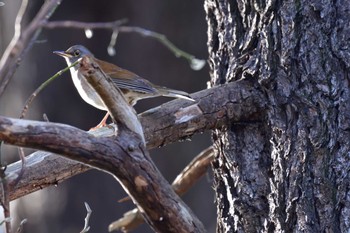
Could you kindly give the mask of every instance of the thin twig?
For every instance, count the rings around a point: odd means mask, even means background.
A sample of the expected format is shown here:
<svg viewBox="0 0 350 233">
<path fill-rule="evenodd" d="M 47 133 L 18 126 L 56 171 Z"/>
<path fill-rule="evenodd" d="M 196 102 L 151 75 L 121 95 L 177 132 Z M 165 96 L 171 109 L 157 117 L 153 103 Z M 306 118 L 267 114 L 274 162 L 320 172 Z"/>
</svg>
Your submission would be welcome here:
<svg viewBox="0 0 350 233">
<path fill-rule="evenodd" d="M 0 96 L 2 95 L 7 85 L 15 72 L 21 61 L 23 57 L 29 50 L 32 46 L 36 40 L 40 33 L 42 28 L 42 23 L 46 22 L 50 17 L 61 2 L 61 0 L 47 0 L 34 18 L 28 26 L 19 36 L 15 34 L 14 38 L 8 46 L 5 52 L 0 61 Z M 22 18 L 21 15 L 25 8 L 22 3 L 21 11 L 20 9 L 18 18 Z M 20 22 L 20 19 L 16 20 Z"/>
<path fill-rule="evenodd" d="M 144 142 L 140 135 L 142 127 L 135 113 L 125 100 L 121 93 L 116 88 L 112 89 L 110 79 L 106 79 L 95 62 L 87 57 L 84 63 L 84 56 L 79 70 L 99 95 L 109 111 L 114 121 L 118 123 L 118 135 L 114 137 L 95 137 L 90 134 L 71 126 L 50 123 L 0 117 L 1 128 L 0 133 L 0 140 L 19 146 L 25 145 L 34 149 L 51 151 L 104 171 L 114 176 L 134 199 L 134 203 L 142 210 L 144 215 L 153 229 L 158 232 L 205 232 L 204 226 L 187 206 L 174 192 L 167 181 L 163 178 L 150 158 Z M 115 104 L 115 100 L 121 100 Z"/>
<path fill-rule="evenodd" d="M 119 32 L 128 33 L 136 33 L 141 35 L 145 37 L 149 37 L 153 38 L 157 40 L 165 46 L 172 52 L 174 53 L 176 57 L 180 57 L 184 58 L 189 62 L 192 69 L 196 70 L 200 70 L 205 64 L 205 60 L 194 58 L 196 57 L 176 47 L 165 35 L 152 31 L 140 27 L 126 26 L 120 26 L 126 22 L 125 18 L 121 20 L 110 22 L 88 23 L 76 21 L 59 21 L 47 22 L 42 25 L 47 29 L 64 28 L 71 28 L 87 30 L 98 29 L 109 29 L 113 31 L 108 49 L 108 52 L 111 56 L 115 54 L 114 47 L 116 42 L 116 38 Z"/>
<path fill-rule="evenodd" d="M 81 60 L 82 59 L 78 59 L 77 61 L 73 63 L 69 66 L 59 71 L 44 82 L 34 91 L 26 101 L 23 109 L 22 110 L 20 117 L 20 119 L 23 119 L 25 116 L 30 105 L 37 95 L 49 84 L 64 73 L 65 72 L 69 70 L 72 67 L 78 64 Z"/>
<path fill-rule="evenodd" d="M 43 120 L 46 122 L 50 122 L 50 121 L 46 113 L 44 113 L 43 116 Z"/>
<path fill-rule="evenodd" d="M 48 85 L 57 78 L 67 71 L 72 67 L 79 63 L 81 59 L 80 59 L 75 62 L 69 66 L 59 71 L 58 72 L 43 83 L 36 89 L 26 101 L 21 113 L 20 118 L 20 120 L 24 118 L 32 102 L 39 93 Z M 22 164 L 22 167 L 16 179 L 12 184 L 14 188 L 18 183 L 22 177 L 24 173 L 26 167 L 25 156 L 23 149 L 24 148 L 19 147 L 18 150 L 19 156 L 21 160 Z"/>
<path fill-rule="evenodd" d="M 0 225 L 3 225 L 5 222 L 13 220 L 10 218 L 6 218 L 0 222 Z"/>
<path fill-rule="evenodd" d="M 8 58 L 13 47 L 15 46 L 21 35 L 22 30 L 21 29 L 21 25 L 23 17 L 28 5 L 28 0 L 23 0 L 17 15 L 15 20 L 14 31 L 14 35 L 9 45 L 5 51 L 3 55 L 3 58 Z M 4 63 L 5 63 L 6 59 L 1 59 L 0 62 L 0 67 L 3 67 Z"/>
<path fill-rule="evenodd" d="M 119 32 L 130 33 L 137 33 L 145 37 L 151 37 L 158 40 L 160 42 L 176 55 L 176 57 L 182 57 L 189 61 L 191 65 L 193 62 L 197 62 L 200 60 L 195 58 L 196 57 L 178 48 L 169 40 L 167 38 L 165 35 L 155 32 L 139 27 L 121 26 L 118 30 Z M 204 60 L 203 66 L 198 69 L 200 69 L 204 66 L 205 62 Z"/>
<path fill-rule="evenodd" d="M 19 227 L 17 229 L 16 233 L 21 233 L 23 231 L 23 227 L 26 222 L 27 224 L 27 219 L 23 219 L 20 223 Z"/>
<path fill-rule="evenodd" d="M 64 21 L 56 21 L 46 22 L 41 25 L 43 27 L 47 29 L 66 28 L 70 28 L 81 29 L 85 30 L 86 29 L 111 29 L 113 30 L 128 22 L 128 19 L 120 19 L 122 20 L 118 20 L 110 22 L 89 22 L 89 23 L 77 21 L 68 21 L 70 20 Z"/>
<path fill-rule="evenodd" d="M 178 195 L 182 195 L 186 193 L 206 172 L 208 168 L 213 160 L 214 158 L 213 149 L 212 145 L 204 150 L 193 159 L 183 170 L 175 179 L 172 184 L 173 187 L 175 191 Z"/>
<path fill-rule="evenodd" d="M 189 62 L 192 69 L 195 70 L 199 70 L 203 68 L 206 63 L 205 60 L 195 58 L 195 56 L 188 53 L 180 49 L 173 44 L 165 35 L 152 31 L 139 27 L 126 26 L 122 26 L 117 29 L 119 32 L 130 33 L 137 33 L 145 37 L 149 37 L 153 38 L 157 40 L 170 50 L 170 51 L 174 53 L 176 57 L 180 57 L 184 58 Z"/>
<path fill-rule="evenodd" d="M 115 46 L 117 39 L 118 34 L 119 36 L 119 32 L 118 30 L 114 30 L 111 36 L 110 42 L 107 49 L 108 53 L 110 56 L 114 56 L 116 53 L 114 46 Z"/>
<path fill-rule="evenodd" d="M 85 223 L 84 222 L 84 227 L 80 233 L 85 233 L 89 231 L 90 230 L 89 221 L 90 217 L 92 213 L 92 211 L 90 207 L 87 202 L 84 202 L 86 210 L 87 210 L 87 214 L 84 221 Z"/>
</svg>

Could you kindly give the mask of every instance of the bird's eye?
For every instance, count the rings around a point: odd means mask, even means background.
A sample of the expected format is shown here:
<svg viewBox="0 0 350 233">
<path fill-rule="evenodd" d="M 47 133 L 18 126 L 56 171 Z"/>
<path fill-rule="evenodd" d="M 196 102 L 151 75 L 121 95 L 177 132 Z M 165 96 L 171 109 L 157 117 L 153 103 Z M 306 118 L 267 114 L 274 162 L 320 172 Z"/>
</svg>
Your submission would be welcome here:
<svg viewBox="0 0 350 233">
<path fill-rule="evenodd" d="M 74 52 L 74 56 L 80 56 L 80 50 L 75 50 Z"/>
</svg>

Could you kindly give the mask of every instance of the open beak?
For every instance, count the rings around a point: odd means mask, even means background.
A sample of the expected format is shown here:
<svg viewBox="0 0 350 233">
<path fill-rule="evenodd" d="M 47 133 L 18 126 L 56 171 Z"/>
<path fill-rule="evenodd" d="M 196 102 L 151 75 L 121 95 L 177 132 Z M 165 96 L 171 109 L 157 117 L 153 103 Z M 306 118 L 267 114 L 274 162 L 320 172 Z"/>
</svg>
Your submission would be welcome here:
<svg viewBox="0 0 350 233">
<path fill-rule="evenodd" d="M 64 51 L 53 51 L 53 53 L 62 57 L 67 57 L 68 58 L 72 57 L 72 56 Z"/>
</svg>

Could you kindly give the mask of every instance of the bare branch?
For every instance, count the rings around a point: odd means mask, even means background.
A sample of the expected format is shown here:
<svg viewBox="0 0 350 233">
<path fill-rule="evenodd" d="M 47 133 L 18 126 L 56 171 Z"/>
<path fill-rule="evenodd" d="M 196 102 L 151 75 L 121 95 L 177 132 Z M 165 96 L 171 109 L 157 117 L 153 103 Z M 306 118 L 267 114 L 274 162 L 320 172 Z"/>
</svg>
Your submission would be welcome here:
<svg viewBox="0 0 350 233">
<path fill-rule="evenodd" d="M 176 193 L 177 194 L 181 196 L 185 193 L 204 175 L 213 159 L 214 158 L 212 145 L 204 150 L 193 159 L 181 172 L 176 178 L 173 182 L 172 185 L 173 188 Z M 131 199 L 129 198 L 131 197 L 127 197 L 120 200 L 119 201 L 119 202 L 123 202 Z"/>
<path fill-rule="evenodd" d="M 69 66 L 61 70 L 47 80 L 38 87 L 31 95 L 26 101 L 21 113 L 20 118 L 20 120 L 24 118 L 32 102 L 39 93 L 50 83 L 65 72 L 71 67 L 75 66 L 79 61 L 80 63 L 80 59 L 75 62 Z M 10 185 L 14 188 L 22 177 L 26 168 L 26 162 L 24 153 L 23 148 L 19 147 L 18 146 L 18 151 L 20 159 L 22 163 L 22 167 L 20 171 L 19 170 L 16 180 Z M 48 120 L 46 114 L 44 114 L 44 118 L 48 123 Z"/>
<path fill-rule="evenodd" d="M 193 159 L 190 163 L 176 178 L 173 182 L 172 186 L 177 194 L 181 196 L 186 192 L 204 175 L 214 158 L 213 149 L 212 147 L 209 147 L 203 151 Z M 144 221 L 140 212 L 137 208 L 132 210 L 125 213 L 123 217 L 111 223 L 108 228 L 110 232 L 120 230 L 128 232 L 134 229 L 143 223 Z"/>
<path fill-rule="evenodd" d="M 46 22 L 42 24 L 43 27 L 48 29 L 65 28 L 70 28 L 86 30 L 87 29 L 109 29 L 113 30 L 119 28 L 123 24 L 124 24 L 129 20 L 125 19 L 120 19 L 122 20 L 118 20 L 110 22 L 90 22 L 70 21 L 58 21 Z"/>
<path fill-rule="evenodd" d="M 182 57 L 189 61 L 192 69 L 196 70 L 200 70 L 205 64 L 205 60 L 198 59 L 194 56 L 176 47 L 165 35 L 149 30 L 140 27 L 128 26 L 122 26 L 127 20 L 123 19 L 118 21 L 108 22 L 93 22 L 89 23 L 76 21 L 59 21 L 47 22 L 42 25 L 47 29 L 64 28 L 71 28 L 87 30 L 98 29 L 109 29 L 113 31 L 110 44 L 108 47 L 108 51 L 111 56 L 114 55 L 112 51 L 116 41 L 116 37 L 119 32 L 126 33 L 136 33 L 141 35 L 145 37 L 149 37 L 153 38 L 157 40 L 174 53 L 176 57 Z"/>
<path fill-rule="evenodd" d="M 76 65 L 80 62 L 80 59 L 78 59 L 78 60 L 70 65 L 59 71 L 44 82 L 34 91 L 26 101 L 21 113 L 20 118 L 20 119 L 24 118 L 32 102 L 39 93 L 48 85 L 57 78 L 67 71 L 72 67 Z"/>
<path fill-rule="evenodd" d="M 23 219 L 20 223 L 19 227 L 17 229 L 16 233 L 21 233 L 23 230 L 24 224 L 27 223 L 27 219 Z"/>
<path fill-rule="evenodd" d="M 0 117 L 0 139 L 8 143 L 20 146 L 25 146 L 37 149 L 46 150 L 59 153 L 64 156 L 92 166 L 107 172 L 118 178 L 122 185 L 132 197 L 135 204 L 139 206 L 144 212 L 148 222 L 157 232 L 204 232 L 203 226 L 190 210 L 173 191 L 164 178 L 160 176 L 158 171 L 150 159 L 143 145 L 139 144 L 140 138 L 136 135 L 132 133 L 129 134 L 122 130 L 117 131 L 121 135 L 117 138 L 111 137 L 96 137 L 76 128 L 60 124 L 12 119 L 10 118 Z"/>
<path fill-rule="evenodd" d="M 102 99 L 113 119 L 118 125 L 118 137 L 95 137 L 79 129 L 58 124 L 19 120 L 0 117 L 0 139 L 10 144 L 55 152 L 59 153 L 63 156 L 102 170 L 114 176 L 118 180 L 140 210 L 150 226 L 157 232 L 205 232 L 203 225 L 186 205 L 175 193 L 171 187 L 161 175 L 149 156 L 146 148 L 141 125 L 137 118 L 136 113 L 126 102 L 120 90 L 114 87 L 110 78 L 105 75 L 94 61 L 88 57 L 84 57 L 79 67 L 80 71 Z"/>
<path fill-rule="evenodd" d="M 210 164 L 213 160 L 214 159 L 213 148 L 210 146 L 204 150 L 193 159 L 184 169 L 175 179 L 172 184 L 173 187 L 175 191 L 178 195 L 182 195 L 186 193 L 207 171 L 208 168 Z"/>
<path fill-rule="evenodd" d="M 109 232 L 116 231 L 120 230 L 124 232 L 128 232 L 136 228 L 143 223 L 144 223 L 144 221 L 141 214 L 140 213 L 137 208 L 134 209 L 129 211 L 125 213 L 124 213 L 123 217 L 113 222 L 109 225 L 108 230 Z"/>
<path fill-rule="evenodd" d="M 261 119 L 261 112 L 265 106 L 265 99 L 264 95 L 256 90 L 249 82 L 243 80 L 237 82 L 191 94 L 192 98 L 196 99 L 197 103 L 194 104 L 190 102 L 182 100 L 174 100 L 140 114 L 139 118 L 143 127 L 148 149 L 159 147 L 190 137 L 195 134 L 208 130 L 219 128 L 228 121 L 257 121 Z M 27 164 L 25 173 L 15 188 L 11 190 L 9 196 L 11 201 L 15 199 L 48 186 L 55 185 L 75 175 L 86 171 L 90 168 L 82 164 L 63 158 L 51 153 L 38 151 L 26 157 Z M 9 165 L 6 171 L 6 175 L 12 180 L 14 180 L 21 168 L 21 163 L 17 162 Z M 105 127 L 89 133 L 96 137 L 105 136 L 113 136 L 115 133 L 113 128 Z"/>
<path fill-rule="evenodd" d="M 90 230 L 89 221 L 90 217 L 92 213 L 92 211 L 90 207 L 87 202 L 84 202 L 85 207 L 87 211 L 87 214 L 84 221 L 84 227 L 82 231 L 79 233 L 85 233 L 89 231 Z"/>
<path fill-rule="evenodd" d="M 4 220 L 0 221 L 0 225 L 3 225 L 5 222 L 13 220 L 10 218 L 12 217 L 8 218 L 4 218 Z"/>
<path fill-rule="evenodd" d="M 9 221 L 5 221 L 5 223 L 6 233 L 11 233 L 12 231 L 11 221 L 10 206 L 10 202 L 9 195 L 10 191 L 8 179 L 5 174 L 6 166 L 1 165 L 0 175 L 1 181 L 2 195 L 1 204 L 3 208 L 4 217 L 5 219 L 9 219 Z"/>
<path fill-rule="evenodd" d="M 22 29 L 22 25 L 21 25 L 23 17 L 28 5 L 28 0 L 23 0 L 17 15 L 15 21 L 14 30 L 14 34 L 12 39 L 4 53 L 2 58 L 0 61 L 0 68 L 3 67 L 6 60 L 10 55 L 11 49 L 15 46 L 19 39 L 21 35 Z"/>
<path fill-rule="evenodd" d="M 16 69 L 19 65 L 23 57 L 29 50 L 39 35 L 41 31 L 43 22 L 46 22 L 50 17 L 58 5 L 60 4 L 61 0 L 46 0 L 39 12 L 24 31 L 18 35 L 19 31 L 16 28 L 16 32 L 14 38 L 9 45 L 6 50 L 0 61 L 0 96 L 2 95 L 8 83 L 14 74 Z M 22 15 L 21 10 L 18 18 Z M 24 10 L 24 7 L 20 8 Z M 19 19 L 15 21 L 21 21 Z"/>
<path fill-rule="evenodd" d="M 128 140 L 128 145 L 117 144 L 124 150 L 129 150 L 125 153 L 131 158 L 121 158 L 133 161 L 131 165 L 122 167 L 131 171 L 120 173 L 119 171 L 112 173 L 120 180 L 126 192 L 130 193 L 140 210 L 145 211 L 144 216 L 150 225 L 158 231 L 177 232 L 175 231 L 194 232 L 204 232 L 204 228 L 201 222 L 191 213 L 189 208 L 181 201 L 158 171 L 149 156 L 145 148 L 145 141 L 142 127 L 138 119 L 135 111 L 126 101 L 121 91 L 113 83 L 110 77 L 105 75 L 93 58 L 87 56 L 82 59 L 79 70 L 93 88 L 98 93 L 115 123 L 117 123 L 119 136 L 134 138 L 135 141 Z M 118 169 L 121 162 L 119 160 L 114 166 L 113 170 Z M 158 208 L 154 205 L 154 200 L 160 203 Z M 121 179 L 129 179 L 133 181 L 126 182 Z M 105 168 L 107 172 L 111 172 L 109 168 Z M 139 196 L 141 190 L 144 197 Z M 132 135 L 136 133 L 136 138 Z M 179 214 L 175 218 L 174 214 Z"/>
<path fill-rule="evenodd" d="M 174 53 L 176 57 L 182 57 L 189 61 L 190 62 L 191 68 L 195 70 L 199 70 L 205 65 L 205 61 L 203 60 L 198 59 L 194 56 L 176 47 L 165 35 L 155 32 L 139 27 L 121 26 L 118 30 L 119 32 L 130 33 L 137 33 L 145 37 L 150 37 L 155 39 L 159 41 L 160 42 L 172 52 Z"/>
</svg>

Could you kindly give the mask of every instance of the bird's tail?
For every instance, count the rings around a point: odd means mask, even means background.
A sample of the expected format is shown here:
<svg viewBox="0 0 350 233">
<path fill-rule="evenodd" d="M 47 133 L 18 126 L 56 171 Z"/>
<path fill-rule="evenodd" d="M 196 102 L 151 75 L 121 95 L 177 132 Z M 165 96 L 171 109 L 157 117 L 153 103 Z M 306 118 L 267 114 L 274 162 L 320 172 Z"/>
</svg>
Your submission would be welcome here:
<svg viewBox="0 0 350 233">
<path fill-rule="evenodd" d="M 171 89 L 163 87 L 159 87 L 157 88 L 161 96 L 163 96 L 177 98 L 185 99 L 191 101 L 195 101 L 195 100 L 191 98 L 187 92 Z"/>
</svg>

